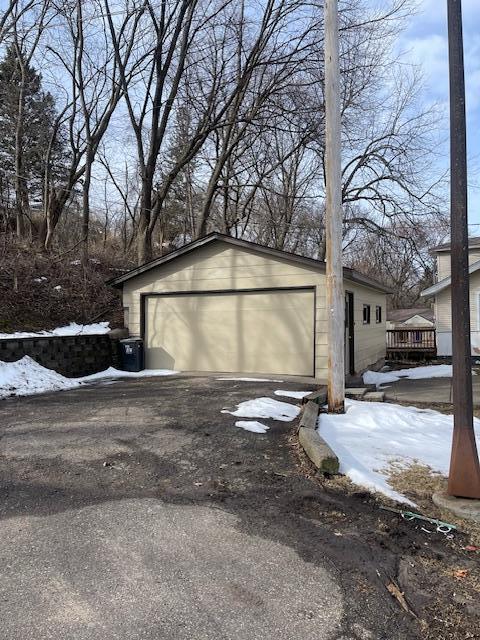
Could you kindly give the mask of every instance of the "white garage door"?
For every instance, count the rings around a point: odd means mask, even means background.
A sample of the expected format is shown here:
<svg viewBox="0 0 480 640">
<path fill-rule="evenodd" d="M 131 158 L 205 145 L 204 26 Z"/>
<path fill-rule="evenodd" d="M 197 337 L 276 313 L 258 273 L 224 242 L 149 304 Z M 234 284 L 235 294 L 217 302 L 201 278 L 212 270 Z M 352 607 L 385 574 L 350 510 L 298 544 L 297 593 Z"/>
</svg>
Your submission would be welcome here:
<svg viewBox="0 0 480 640">
<path fill-rule="evenodd" d="M 146 368 L 164 368 L 188 371 L 207 371 L 286 374 L 312 376 L 314 371 L 314 292 L 310 289 L 295 289 L 246 292 L 161 295 L 148 296 L 145 301 L 145 330 Z"/>
</svg>

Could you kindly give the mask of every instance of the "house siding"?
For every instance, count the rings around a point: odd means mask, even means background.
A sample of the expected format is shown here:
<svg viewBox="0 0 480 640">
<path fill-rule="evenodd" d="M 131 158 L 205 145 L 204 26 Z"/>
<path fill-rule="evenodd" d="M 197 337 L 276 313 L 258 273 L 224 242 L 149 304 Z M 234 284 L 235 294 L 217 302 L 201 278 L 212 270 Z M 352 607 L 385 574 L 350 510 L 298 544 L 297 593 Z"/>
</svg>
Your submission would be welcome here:
<svg viewBox="0 0 480 640">
<path fill-rule="evenodd" d="M 437 351 L 440 356 L 452 356 L 452 326 L 451 303 L 451 287 L 448 287 L 437 294 L 435 300 L 435 311 L 437 331 Z M 479 303 L 480 293 L 480 272 L 476 272 L 470 275 L 470 319 L 471 327 L 472 355 L 480 355 L 480 307 Z"/>
<path fill-rule="evenodd" d="M 450 252 L 439 252 L 437 255 L 437 281 L 441 281 L 441 280 L 450 276 L 451 274 L 451 257 Z M 469 249 L 469 265 L 480 260 L 480 249 Z"/>
<path fill-rule="evenodd" d="M 325 274 L 286 259 L 263 255 L 252 249 L 235 247 L 227 243 L 217 241 L 201 247 L 170 262 L 140 274 L 123 284 L 123 304 L 130 334 L 138 337 L 141 332 L 141 294 L 189 291 L 211 291 L 311 287 L 315 287 L 315 376 L 325 381 L 327 373 L 327 317 L 325 287 Z M 363 369 L 385 356 L 385 333 L 386 295 L 346 280 L 345 288 L 355 293 L 355 364 L 357 370 Z M 371 305 L 371 324 L 367 326 L 362 325 L 363 303 Z M 378 303 L 382 308 L 382 324 L 376 325 L 375 320 L 375 307 Z"/>
</svg>

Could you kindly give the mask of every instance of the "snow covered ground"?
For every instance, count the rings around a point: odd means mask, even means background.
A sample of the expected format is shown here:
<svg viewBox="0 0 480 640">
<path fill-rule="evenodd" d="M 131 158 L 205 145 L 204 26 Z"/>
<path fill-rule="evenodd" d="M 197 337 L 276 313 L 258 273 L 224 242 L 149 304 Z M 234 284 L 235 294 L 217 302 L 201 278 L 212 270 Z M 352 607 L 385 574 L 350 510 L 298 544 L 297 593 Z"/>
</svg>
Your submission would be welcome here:
<svg viewBox="0 0 480 640">
<path fill-rule="evenodd" d="M 371 371 L 366 371 L 363 375 L 363 382 L 366 384 L 375 384 L 378 386 L 396 381 L 402 378 L 413 379 L 425 379 L 441 377 L 452 377 L 452 365 L 436 365 L 416 367 L 403 369 L 392 371 L 377 372 Z"/>
<path fill-rule="evenodd" d="M 346 400 L 346 413 L 341 415 L 321 414 L 319 421 L 319 433 L 339 458 L 341 472 L 347 475 L 354 483 L 382 493 L 394 499 L 414 504 L 392 489 L 388 483 L 388 468 L 391 463 L 407 467 L 414 462 L 429 466 L 432 470 L 448 475 L 453 424 L 453 417 L 430 410 L 426 410 L 386 403 L 377 403 Z M 480 442 L 480 420 L 475 419 L 476 442 Z"/>
<path fill-rule="evenodd" d="M 95 335 L 108 333 L 110 330 L 109 322 L 101 322 L 84 325 L 73 322 L 68 325 L 48 331 L 30 332 L 0 333 L 0 339 L 17 338 L 62 336 L 85 335 Z"/>
<path fill-rule="evenodd" d="M 249 421 L 239 421 L 235 422 L 235 426 L 243 429 L 250 432 L 257 433 L 266 433 L 269 427 L 261 422 L 248 420 Z"/>
<path fill-rule="evenodd" d="M 283 382 L 283 380 L 269 379 L 265 378 L 243 377 L 222 377 L 220 378 L 216 378 L 217 380 L 222 381 L 234 381 L 255 382 Z"/>
<path fill-rule="evenodd" d="M 302 399 L 308 395 L 309 395 L 313 392 L 309 391 L 297 391 L 281 390 L 277 390 L 273 392 L 275 395 L 297 399 Z"/>
<path fill-rule="evenodd" d="M 221 413 L 229 413 L 237 417 L 254 418 L 262 418 L 266 419 L 271 418 L 276 420 L 288 422 L 297 417 L 300 412 L 300 407 L 289 403 L 283 402 L 267 397 L 263 397 L 255 399 L 241 402 L 236 410 L 232 411 L 224 409 Z"/>
<path fill-rule="evenodd" d="M 23 396 L 54 391 L 73 389 L 88 384 L 103 380 L 138 377 L 147 377 L 171 375 L 177 372 L 169 370 L 145 370 L 138 372 L 129 372 L 117 370 L 112 367 L 104 371 L 87 376 L 75 378 L 68 378 L 50 369 L 43 367 L 27 355 L 18 361 L 9 363 L 0 361 L 0 399 L 12 396 Z"/>
</svg>

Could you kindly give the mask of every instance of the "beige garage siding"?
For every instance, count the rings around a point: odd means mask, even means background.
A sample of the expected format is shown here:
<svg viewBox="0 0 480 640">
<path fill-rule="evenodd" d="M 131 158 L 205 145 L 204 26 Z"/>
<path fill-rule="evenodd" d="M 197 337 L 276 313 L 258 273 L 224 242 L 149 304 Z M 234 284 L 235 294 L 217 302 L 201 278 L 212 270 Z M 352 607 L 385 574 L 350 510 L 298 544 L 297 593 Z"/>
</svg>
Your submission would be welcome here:
<svg viewBox="0 0 480 640">
<path fill-rule="evenodd" d="M 123 304 L 128 310 L 129 329 L 131 335 L 140 335 L 141 294 L 175 292 L 198 292 L 226 290 L 267 289 L 305 287 L 314 287 L 316 292 L 315 299 L 315 366 L 316 376 L 325 380 L 327 371 L 327 334 L 325 299 L 325 274 L 307 266 L 282 258 L 261 254 L 252 249 L 237 247 L 220 241 L 216 241 L 200 247 L 190 253 L 180 256 L 171 262 L 145 272 L 125 282 L 123 286 Z M 361 364 L 367 360 L 369 365 L 377 359 L 377 355 L 382 349 L 385 354 L 385 334 L 378 344 L 374 344 L 379 335 L 374 324 L 369 327 L 373 330 L 372 340 L 365 330 L 363 335 L 368 340 L 362 347 L 356 339 L 356 349 Z M 385 316 L 385 295 L 354 283 L 348 283 L 348 288 L 355 292 L 355 318 L 357 330 L 362 317 L 358 315 L 358 306 L 363 298 L 371 299 L 372 295 L 377 299 L 383 300 L 383 316 Z"/>
<path fill-rule="evenodd" d="M 181 370 L 286 374 L 308 376 L 314 375 L 314 289 L 199 294 L 148 296 L 145 300 L 145 326 L 146 366 L 150 368 L 165 368 Z"/>
<path fill-rule="evenodd" d="M 369 288 L 357 285 L 351 287 L 350 283 L 346 283 L 345 287 L 354 293 L 355 338 L 355 367 L 357 371 L 361 371 L 365 369 L 370 365 L 385 357 L 386 351 L 386 295 Z M 363 324 L 363 305 L 370 305 L 370 324 Z M 382 307 L 382 319 L 381 323 L 376 323 L 376 306 Z"/>
</svg>

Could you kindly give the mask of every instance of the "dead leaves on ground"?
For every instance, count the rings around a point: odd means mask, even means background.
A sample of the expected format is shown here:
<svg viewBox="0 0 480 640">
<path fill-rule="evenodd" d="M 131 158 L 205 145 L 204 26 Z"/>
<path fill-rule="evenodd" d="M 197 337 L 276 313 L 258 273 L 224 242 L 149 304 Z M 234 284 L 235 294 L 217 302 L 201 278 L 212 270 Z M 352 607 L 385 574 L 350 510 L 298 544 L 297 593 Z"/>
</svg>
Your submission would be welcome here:
<svg viewBox="0 0 480 640">
<path fill-rule="evenodd" d="M 460 580 L 465 578 L 467 577 L 469 572 L 468 571 L 467 569 L 457 569 L 453 571 L 453 575 L 456 579 Z"/>
</svg>

